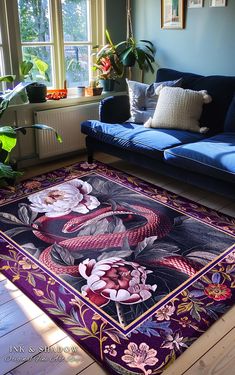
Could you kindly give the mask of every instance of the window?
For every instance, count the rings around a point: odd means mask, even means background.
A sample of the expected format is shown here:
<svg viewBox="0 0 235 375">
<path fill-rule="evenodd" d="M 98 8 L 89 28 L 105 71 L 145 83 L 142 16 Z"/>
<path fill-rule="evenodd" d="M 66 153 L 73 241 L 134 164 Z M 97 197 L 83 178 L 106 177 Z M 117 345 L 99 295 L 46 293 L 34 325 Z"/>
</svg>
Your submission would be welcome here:
<svg viewBox="0 0 235 375">
<path fill-rule="evenodd" d="M 88 83 L 89 79 L 89 72 L 91 49 L 91 43 L 89 43 L 91 36 L 89 24 L 90 24 L 90 10 L 89 8 L 90 2 L 85 0 L 76 1 L 72 0 L 62 0 L 63 40 L 64 38 L 64 53 L 66 77 L 67 82 L 69 87 L 72 87 L 84 84 L 84 82 Z M 77 24 L 79 19 L 79 25 Z"/>
<path fill-rule="evenodd" d="M 49 0 L 18 0 L 18 12 L 19 20 L 20 36 L 22 51 L 22 60 L 31 60 L 33 63 L 36 59 L 40 59 L 48 65 L 48 69 L 46 71 L 49 77 L 50 81 L 48 82 L 48 86 L 55 86 L 54 76 L 55 77 L 53 66 L 53 54 L 54 44 L 51 23 L 51 12 Z M 34 64 L 34 67 L 32 71 L 33 78 L 36 80 L 41 80 L 46 84 L 44 77 L 40 79 L 40 74 Z"/>
<path fill-rule="evenodd" d="M 8 1 L 4 0 L 0 0 L 0 2 L 5 2 L 8 16 L 7 23 L 10 30 L 9 37 L 10 53 L 12 62 L 9 71 L 15 74 L 19 74 L 19 65 L 22 60 L 30 60 L 35 63 L 31 72 L 34 80 L 39 80 L 51 87 L 62 88 L 66 79 L 67 87 L 74 87 L 82 85 L 87 85 L 92 78 L 92 71 L 91 50 L 93 45 L 99 44 L 103 44 L 104 16 L 104 0 L 14 0 Z M 48 81 L 46 81 L 38 67 L 35 61 L 39 59 L 44 63 L 42 68 L 47 68 Z M 13 21 L 14 18 L 15 28 L 9 27 Z M 2 47 L 0 38 L 0 63 Z"/>
<path fill-rule="evenodd" d="M 4 75 L 4 70 L 3 55 L 3 48 L 2 41 L 1 28 L 0 30 L 0 76 Z"/>
<path fill-rule="evenodd" d="M 9 66 L 10 62 L 9 61 L 9 52 L 7 36 L 6 31 L 6 18 L 5 14 L 6 14 L 5 8 L 5 4 L 4 0 L 0 0 L 0 76 L 8 74 L 10 74 L 11 70 L 7 71 L 5 66 Z M 7 86 L 5 82 L 1 82 L 0 85 L 0 91 L 5 90 Z"/>
</svg>

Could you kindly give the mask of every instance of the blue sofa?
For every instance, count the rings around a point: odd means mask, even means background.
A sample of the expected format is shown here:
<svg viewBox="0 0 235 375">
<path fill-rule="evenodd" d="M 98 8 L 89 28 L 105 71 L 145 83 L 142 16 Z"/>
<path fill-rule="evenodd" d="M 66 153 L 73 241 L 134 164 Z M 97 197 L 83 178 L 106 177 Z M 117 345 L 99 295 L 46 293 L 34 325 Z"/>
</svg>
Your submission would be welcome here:
<svg viewBox="0 0 235 375">
<path fill-rule="evenodd" d="M 91 120 L 81 123 L 81 131 L 87 135 L 86 142 L 89 162 L 92 162 L 95 151 L 101 151 L 127 160 L 143 168 L 153 169 L 157 173 L 166 175 L 208 190 L 235 199 L 235 77 L 221 76 L 204 76 L 176 71 L 171 69 L 162 68 L 157 71 L 156 83 L 182 78 L 182 88 L 196 90 L 207 90 L 212 97 L 212 102 L 204 106 L 200 122 L 210 128 L 206 134 L 204 134 L 181 130 L 144 128 L 143 125 L 127 122 L 130 117 L 129 95 L 114 96 L 103 99 L 100 104 L 100 120 Z"/>
</svg>

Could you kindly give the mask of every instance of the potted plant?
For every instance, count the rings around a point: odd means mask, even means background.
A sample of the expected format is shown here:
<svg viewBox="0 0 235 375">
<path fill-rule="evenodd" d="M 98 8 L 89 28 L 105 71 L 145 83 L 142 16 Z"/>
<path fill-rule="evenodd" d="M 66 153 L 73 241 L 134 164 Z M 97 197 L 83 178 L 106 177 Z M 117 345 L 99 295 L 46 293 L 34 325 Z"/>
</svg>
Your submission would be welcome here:
<svg viewBox="0 0 235 375">
<path fill-rule="evenodd" d="M 12 167 L 10 157 L 10 153 L 16 145 L 17 141 L 17 133 L 20 132 L 26 134 L 27 129 L 45 130 L 54 132 L 58 142 L 62 142 L 61 138 L 53 128 L 46 125 L 40 124 L 36 124 L 31 126 L 23 126 L 17 127 L 5 125 L 0 127 L 0 186 L 8 185 L 9 181 L 14 182 L 15 177 L 22 175 L 22 173 L 14 170 Z M 18 84 L 11 92 L 1 96 L 0 105 L 0 119 L 6 110 L 11 100 L 31 84 L 30 82 L 27 82 Z M 0 81 L 6 81 L 5 75 L 4 77 L 0 77 Z"/>
<path fill-rule="evenodd" d="M 132 36 L 125 41 L 118 44 L 119 47 L 124 47 L 119 54 L 119 57 L 123 65 L 129 67 L 133 67 L 137 63 L 140 70 L 144 70 L 145 68 L 149 68 L 152 73 L 154 73 L 153 64 L 154 60 L 154 47 L 152 42 L 148 40 L 143 40 L 137 41 Z"/>
<path fill-rule="evenodd" d="M 28 85 L 26 89 L 28 97 L 30 103 L 38 103 L 45 102 L 47 93 L 47 86 L 43 83 L 37 81 L 50 81 L 49 76 L 47 72 L 48 68 L 48 64 L 36 56 L 29 56 L 33 61 L 27 60 L 23 61 L 20 66 L 20 73 L 25 79 L 29 78 L 32 80 L 36 81 Z"/>
<path fill-rule="evenodd" d="M 95 62 L 93 66 L 93 71 L 99 71 L 98 78 L 101 86 L 103 87 L 104 91 L 113 91 L 115 82 L 117 78 L 121 78 L 124 72 L 123 65 L 119 57 L 118 50 L 117 52 L 118 45 L 114 45 L 110 36 L 110 35 L 107 29 L 105 33 L 108 43 L 102 47 L 98 45 L 93 47 L 93 49 L 98 49 L 98 51 L 92 54 L 95 56 Z"/>
</svg>

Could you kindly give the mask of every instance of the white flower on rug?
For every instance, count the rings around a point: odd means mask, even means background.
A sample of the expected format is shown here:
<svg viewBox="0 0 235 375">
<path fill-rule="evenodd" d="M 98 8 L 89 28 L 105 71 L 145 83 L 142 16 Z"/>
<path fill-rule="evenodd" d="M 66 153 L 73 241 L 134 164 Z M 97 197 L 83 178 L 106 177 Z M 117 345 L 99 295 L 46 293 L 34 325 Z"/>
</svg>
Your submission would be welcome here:
<svg viewBox="0 0 235 375">
<path fill-rule="evenodd" d="M 175 309 L 174 305 L 166 305 L 161 308 L 157 310 L 156 315 L 156 319 L 159 321 L 167 320 L 168 321 L 170 320 L 170 316 L 174 313 Z"/>
<path fill-rule="evenodd" d="M 166 337 L 166 339 L 161 346 L 163 348 L 167 348 L 171 350 L 175 349 L 180 351 L 182 346 L 183 347 L 187 348 L 188 347 L 183 341 L 184 338 L 181 336 L 180 336 L 179 332 L 177 332 L 173 334 L 168 334 Z"/>
<path fill-rule="evenodd" d="M 151 370 L 147 370 L 146 371 L 145 366 L 153 366 L 159 361 L 157 357 L 156 358 L 157 352 L 155 349 L 150 348 L 147 344 L 142 342 L 138 347 L 136 343 L 130 342 L 128 345 L 127 349 L 124 350 L 124 355 L 120 358 L 131 368 L 137 368 L 142 370 L 144 374 L 145 375 L 149 375 L 153 372 Z"/>
<path fill-rule="evenodd" d="M 93 259 L 87 259 L 79 264 L 79 271 L 81 276 L 87 280 L 87 284 L 80 289 L 86 297 L 92 302 L 99 306 L 103 306 L 109 302 L 110 300 L 124 304 L 133 304 L 145 301 L 152 296 L 152 291 L 156 291 L 157 285 L 150 285 L 146 284 L 147 275 L 153 272 L 134 262 L 129 262 L 117 257 L 113 257 L 111 258 L 102 260 L 97 262 Z"/>
<path fill-rule="evenodd" d="M 92 186 L 90 184 L 79 179 L 74 179 L 74 180 L 61 184 L 28 196 L 28 198 L 31 203 L 31 209 L 36 212 L 41 213 L 45 213 L 46 216 L 51 217 L 57 217 L 66 215 L 71 212 L 75 212 L 85 214 L 91 210 L 97 208 L 100 204 L 96 197 L 89 195 L 92 190 Z"/>
</svg>

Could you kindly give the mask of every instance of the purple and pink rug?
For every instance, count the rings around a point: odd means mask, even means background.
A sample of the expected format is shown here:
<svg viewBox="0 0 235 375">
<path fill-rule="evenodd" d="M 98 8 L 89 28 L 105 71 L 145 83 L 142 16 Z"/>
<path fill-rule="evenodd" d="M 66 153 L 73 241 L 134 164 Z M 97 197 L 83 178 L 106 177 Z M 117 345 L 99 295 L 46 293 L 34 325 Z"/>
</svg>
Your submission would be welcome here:
<svg viewBox="0 0 235 375">
<path fill-rule="evenodd" d="M 235 220 L 226 216 L 98 162 L 94 164 L 81 163 L 33 178 L 19 184 L 14 192 L 1 191 L 0 233 L 0 271 L 12 281 L 62 328 L 112 374 L 143 375 L 159 374 L 235 303 Z"/>
</svg>

